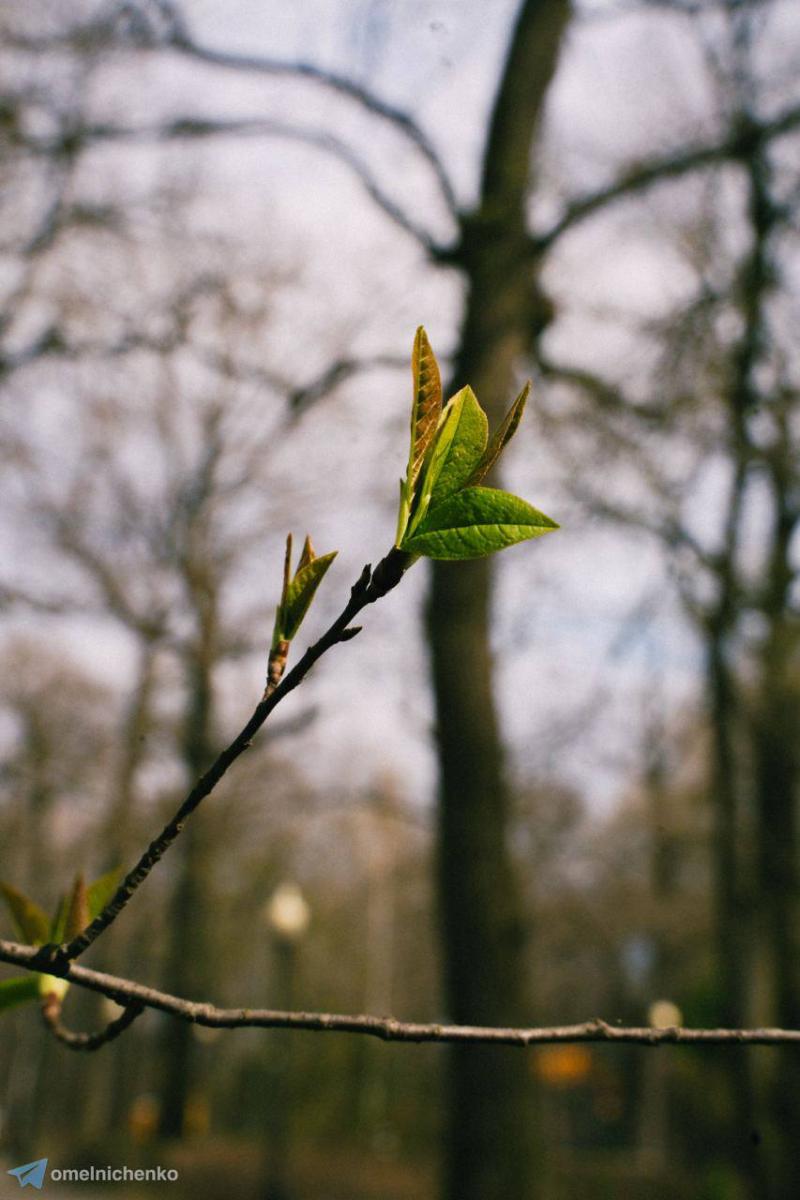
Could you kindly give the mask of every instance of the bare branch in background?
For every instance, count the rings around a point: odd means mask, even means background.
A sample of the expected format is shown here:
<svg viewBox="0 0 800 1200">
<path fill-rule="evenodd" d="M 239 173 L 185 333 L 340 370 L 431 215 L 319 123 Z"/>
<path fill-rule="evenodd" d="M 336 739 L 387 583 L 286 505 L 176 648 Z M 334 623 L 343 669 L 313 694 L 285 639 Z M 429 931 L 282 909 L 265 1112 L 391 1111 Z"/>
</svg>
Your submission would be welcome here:
<svg viewBox="0 0 800 1200">
<path fill-rule="evenodd" d="M 532 237 L 532 249 L 537 256 L 548 250 L 563 234 L 586 218 L 600 211 L 616 200 L 641 192 L 661 181 L 681 177 L 695 171 L 730 163 L 745 162 L 748 157 L 777 138 L 800 128 L 800 106 L 794 106 L 768 121 L 745 120 L 727 137 L 720 141 L 683 150 L 667 156 L 633 166 L 612 183 L 587 194 L 569 203 L 561 217 L 546 231 Z"/>
<path fill-rule="evenodd" d="M 179 117 L 165 123 L 128 127 L 101 123 L 83 126 L 69 132 L 70 139 L 85 147 L 105 142 L 157 142 L 225 137 L 270 137 L 307 144 L 338 160 L 353 172 L 376 205 L 405 232 L 410 234 L 431 257 L 444 256 L 449 252 L 448 247 L 438 244 L 379 184 L 365 161 L 342 140 L 320 130 L 306 129 L 266 118 L 246 118 L 226 120 L 214 120 L 207 118 Z M 28 141 L 26 148 L 33 154 L 50 157 L 60 152 L 60 142 L 46 139 L 39 141 Z M 48 237 L 52 240 L 66 218 L 55 204 L 45 230 L 36 236 L 40 240 Z"/>
<path fill-rule="evenodd" d="M 304 61 L 283 61 L 266 56 L 225 51 L 202 45 L 193 38 L 180 7 L 162 2 L 136 4 L 125 1 L 106 10 L 101 18 L 87 24 L 74 26 L 63 35 L 49 38 L 33 38 L 11 32 L 6 34 L 10 44 L 28 50 L 41 51 L 60 45 L 84 48 L 90 42 L 98 46 L 119 43 L 121 34 L 143 49 L 169 49 L 196 61 L 240 72 L 248 72 L 272 76 L 292 76 L 311 80 L 354 101 L 361 108 L 385 121 L 412 143 L 431 167 L 446 205 L 455 218 L 458 213 L 458 204 L 453 187 L 442 161 L 426 133 L 410 115 L 348 78 Z"/>
</svg>

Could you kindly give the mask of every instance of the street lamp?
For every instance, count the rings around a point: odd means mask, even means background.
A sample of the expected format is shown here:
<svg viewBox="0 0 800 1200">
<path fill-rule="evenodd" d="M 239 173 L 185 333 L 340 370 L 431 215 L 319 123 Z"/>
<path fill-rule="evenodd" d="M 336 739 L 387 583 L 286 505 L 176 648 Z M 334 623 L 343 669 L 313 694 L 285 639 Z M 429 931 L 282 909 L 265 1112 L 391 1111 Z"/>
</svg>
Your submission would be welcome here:
<svg viewBox="0 0 800 1200">
<path fill-rule="evenodd" d="M 265 922 L 276 939 L 283 943 L 293 945 L 300 941 L 307 931 L 310 921 L 311 913 L 310 908 L 299 886 L 293 882 L 286 881 L 279 884 L 266 903 L 262 911 Z"/>
<path fill-rule="evenodd" d="M 278 885 L 262 909 L 262 917 L 270 935 L 274 1003 L 280 1008 L 288 1011 L 293 1008 L 297 947 L 309 928 L 311 916 L 310 907 L 298 885 L 290 880 Z M 264 1200 L 291 1200 L 287 1179 L 291 1125 L 292 1085 L 292 1035 L 282 1034 L 274 1046 L 274 1059 L 271 1077 L 272 1091 L 268 1122 L 268 1180 Z"/>
</svg>

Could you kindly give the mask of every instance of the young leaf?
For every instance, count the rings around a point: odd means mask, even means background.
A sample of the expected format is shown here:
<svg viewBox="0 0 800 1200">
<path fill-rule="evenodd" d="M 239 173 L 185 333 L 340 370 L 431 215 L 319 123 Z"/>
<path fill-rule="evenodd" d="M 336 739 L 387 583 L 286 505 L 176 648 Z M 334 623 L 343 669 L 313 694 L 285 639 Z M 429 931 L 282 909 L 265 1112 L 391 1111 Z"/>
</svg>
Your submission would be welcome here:
<svg viewBox="0 0 800 1200">
<path fill-rule="evenodd" d="M 454 411 L 450 434 L 440 456 L 436 454 L 439 446 L 434 450 L 434 458 L 438 458 L 435 471 L 428 469 L 431 476 L 428 509 L 435 507 L 466 484 L 485 450 L 488 436 L 488 420 L 470 387 L 465 387 L 452 400 Z M 427 490 L 428 481 L 427 476 L 423 483 L 423 492 Z M 435 465 L 432 458 L 431 469 Z"/>
<path fill-rule="evenodd" d="M 295 636 L 306 614 L 317 589 L 328 569 L 336 556 L 337 552 L 332 552 L 310 561 L 297 572 L 289 585 L 281 617 L 283 637 L 289 642 Z"/>
<path fill-rule="evenodd" d="M 435 433 L 442 407 L 442 394 L 439 368 L 424 329 L 421 325 L 416 332 L 412 355 L 412 368 L 413 388 L 411 422 L 411 440 L 407 476 L 409 495 L 413 494 L 414 485 L 421 469 L 426 453 Z"/>
<path fill-rule="evenodd" d="M 410 448 L 406 477 L 401 483 L 396 539 L 398 546 L 406 532 L 414 503 L 418 480 L 440 423 L 442 404 L 441 382 L 438 365 L 427 338 L 424 328 L 420 326 L 416 333 L 412 356 L 412 375 L 413 383 Z"/>
<path fill-rule="evenodd" d="M 444 409 L 419 487 L 419 495 L 408 529 L 408 537 L 422 524 L 430 507 L 437 504 L 465 484 L 485 448 L 487 436 L 487 420 L 471 389 L 467 386 L 450 399 Z"/>
<path fill-rule="evenodd" d="M 63 894 L 60 898 L 53 918 L 51 923 L 49 941 L 58 944 L 64 941 L 64 932 L 69 905 L 69 895 Z"/>
<path fill-rule="evenodd" d="M 48 940 L 50 922 L 46 914 L 38 905 L 12 886 L 0 883 L 0 891 L 9 909 L 19 937 L 25 942 L 32 945 L 43 944 Z"/>
<path fill-rule="evenodd" d="M 529 380 L 522 391 L 516 399 L 498 428 L 495 432 L 468 481 L 469 486 L 479 486 L 494 465 L 502 451 L 514 435 L 520 422 L 531 387 Z"/>
<path fill-rule="evenodd" d="M 64 925 L 64 938 L 68 940 L 74 937 L 79 933 L 89 924 L 90 916 L 88 892 L 83 875 L 79 874 L 75 879 L 69 899 L 66 918 Z"/>
<path fill-rule="evenodd" d="M 430 512 L 415 534 L 403 541 L 402 550 L 436 559 L 468 559 L 482 557 L 511 545 L 543 534 L 557 528 L 557 524 L 523 500 L 504 491 L 480 487 L 469 487 L 456 493 Z"/>
<path fill-rule="evenodd" d="M 284 603 L 290 582 L 291 574 L 292 543 L 293 541 L 291 531 L 287 535 L 284 560 L 283 575 L 283 584 L 281 601 Z"/>
<path fill-rule="evenodd" d="M 97 878 L 88 888 L 87 895 L 89 915 L 89 919 L 93 920 L 103 909 L 116 892 L 123 873 L 122 868 L 117 866 Z"/>
<path fill-rule="evenodd" d="M 285 650 L 286 636 L 284 630 L 284 615 L 287 595 L 291 580 L 292 535 L 291 532 L 287 534 L 283 568 L 283 576 L 281 597 L 276 609 L 271 647 L 271 651 L 275 652 L 283 645 Z"/>
<path fill-rule="evenodd" d="M 298 572 L 308 565 L 317 557 L 315 552 L 309 535 L 306 535 L 297 570 Z"/>
<path fill-rule="evenodd" d="M 39 982 L 36 974 L 30 973 L 26 975 L 0 981 L 0 1010 L 4 1010 L 39 998 Z"/>
</svg>

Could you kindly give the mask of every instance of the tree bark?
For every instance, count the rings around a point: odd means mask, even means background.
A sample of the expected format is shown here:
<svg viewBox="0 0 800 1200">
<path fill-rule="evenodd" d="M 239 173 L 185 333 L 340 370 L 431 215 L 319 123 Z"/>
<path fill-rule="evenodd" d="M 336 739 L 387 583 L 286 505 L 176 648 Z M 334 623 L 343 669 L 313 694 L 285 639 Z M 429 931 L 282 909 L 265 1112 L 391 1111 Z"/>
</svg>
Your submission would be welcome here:
<svg viewBox="0 0 800 1200">
<path fill-rule="evenodd" d="M 490 564 L 483 560 L 460 565 L 434 564 L 427 614 L 436 709 L 440 767 L 437 875 L 443 936 L 445 993 L 449 1016 L 456 1021 L 498 1023 L 530 1019 L 526 956 L 526 925 L 508 843 L 509 803 L 493 692 L 490 644 Z M 493 111 L 484 157 L 479 210 L 464 218 L 456 261 L 466 274 L 468 292 L 452 389 L 470 383 L 495 422 L 512 397 L 516 369 L 551 314 L 532 274 L 526 223 L 531 151 L 547 90 L 556 68 L 561 38 L 569 18 L 568 0 L 525 0 L 519 12 Z M 447 1121 L 443 1192 L 447 1200 L 525 1200 L 536 1195 L 541 1166 L 536 1160 L 531 1113 L 532 1091 L 527 1057 L 497 1048 L 454 1046 L 450 1049 L 446 1083 Z"/>
<path fill-rule="evenodd" d="M 786 421 L 783 443 L 774 447 L 769 469 L 773 508 L 773 523 L 767 581 L 762 609 L 767 630 L 761 649 L 759 684 L 753 731 L 758 838 L 758 877 L 762 911 L 761 936 L 767 952 L 775 1024 L 793 1029 L 800 1026 L 800 873 L 798 865 L 798 800 L 800 796 L 800 752 L 797 739 L 800 726 L 800 688 L 796 677 L 800 622 L 790 613 L 791 589 L 794 576 L 790 547 L 800 521 L 792 501 L 795 471 Z M 800 1066 L 796 1056 L 779 1051 L 774 1067 L 768 1099 L 774 1132 L 772 1200 L 788 1200 L 797 1194 L 797 1146 L 800 1135 Z"/>
<path fill-rule="evenodd" d="M 199 996 L 203 988 L 203 964 L 205 960 L 205 838 L 201 824 L 189 821 L 179 842 L 178 874 L 168 916 L 168 944 L 165 980 L 168 990 L 180 995 Z M 180 1138 L 185 1132 L 187 1108 L 194 1082 L 192 1028 L 185 1023 L 170 1023 L 164 1027 L 161 1058 L 162 1070 L 159 1134 L 165 1138 Z M 184 728 L 182 753 L 188 779 L 193 780 L 200 776 L 214 756 L 212 741 L 213 707 L 212 660 L 206 648 L 199 648 L 187 663 L 188 707 Z"/>
</svg>

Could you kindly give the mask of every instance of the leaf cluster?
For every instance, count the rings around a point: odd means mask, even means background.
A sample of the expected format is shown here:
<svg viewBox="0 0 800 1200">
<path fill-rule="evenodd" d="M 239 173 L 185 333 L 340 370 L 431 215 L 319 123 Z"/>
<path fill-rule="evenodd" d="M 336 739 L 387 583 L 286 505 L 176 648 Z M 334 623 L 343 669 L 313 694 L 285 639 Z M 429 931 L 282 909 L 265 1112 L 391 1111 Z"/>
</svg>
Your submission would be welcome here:
<svg viewBox="0 0 800 1200">
<path fill-rule="evenodd" d="M 114 868 L 87 885 L 82 874 L 76 876 L 72 888 L 61 896 L 52 919 L 34 900 L 9 884 L 0 882 L 0 893 L 9 911 L 17 935 L 24 944 L 37 946 L 52 943 L 58 944 L 75 936 L 91 922 L 105 906 L 116 891 L 122 873 L 120 868 Z M 23 976 L 0 981 L 0 1011 L 16 1006 L 31 1000 L 40 999 L 54 992 L 62 998 L 69 986 L 66 981 L 46 974 L 31 973 Z"/>
<path fill-rule="evenodd" d="M 298 565 L 293 576 L 291 572 L 292 534 L 287 536 L 284 564 L 284 572 L 281 599 L 276 611 L 272 645 L 273 652 L 283 643 L 290 643 L 297 633 L 325 574 L 337 555 L 336 551 L 320 556 L 316 555 L 310 537 L 306 537 Z"/>
<path fill-rule="evenodd" d="M 447 560 L 478 558 L 556 529 L 557 524 L 524 500 L 500 489 L 483 486 L 483 482 L 518 428 L 531 386 L 527 383 L 490 439 L 487 418 L 470 386 L 464 387 L 443 406 L 440 371 L 424 329 L 419 327 L 416 334 L 412 358 L 413 383 L 410 450 L 405 479 L 401 481 L 396 546 L 411 555 Z"/>
</svg>

